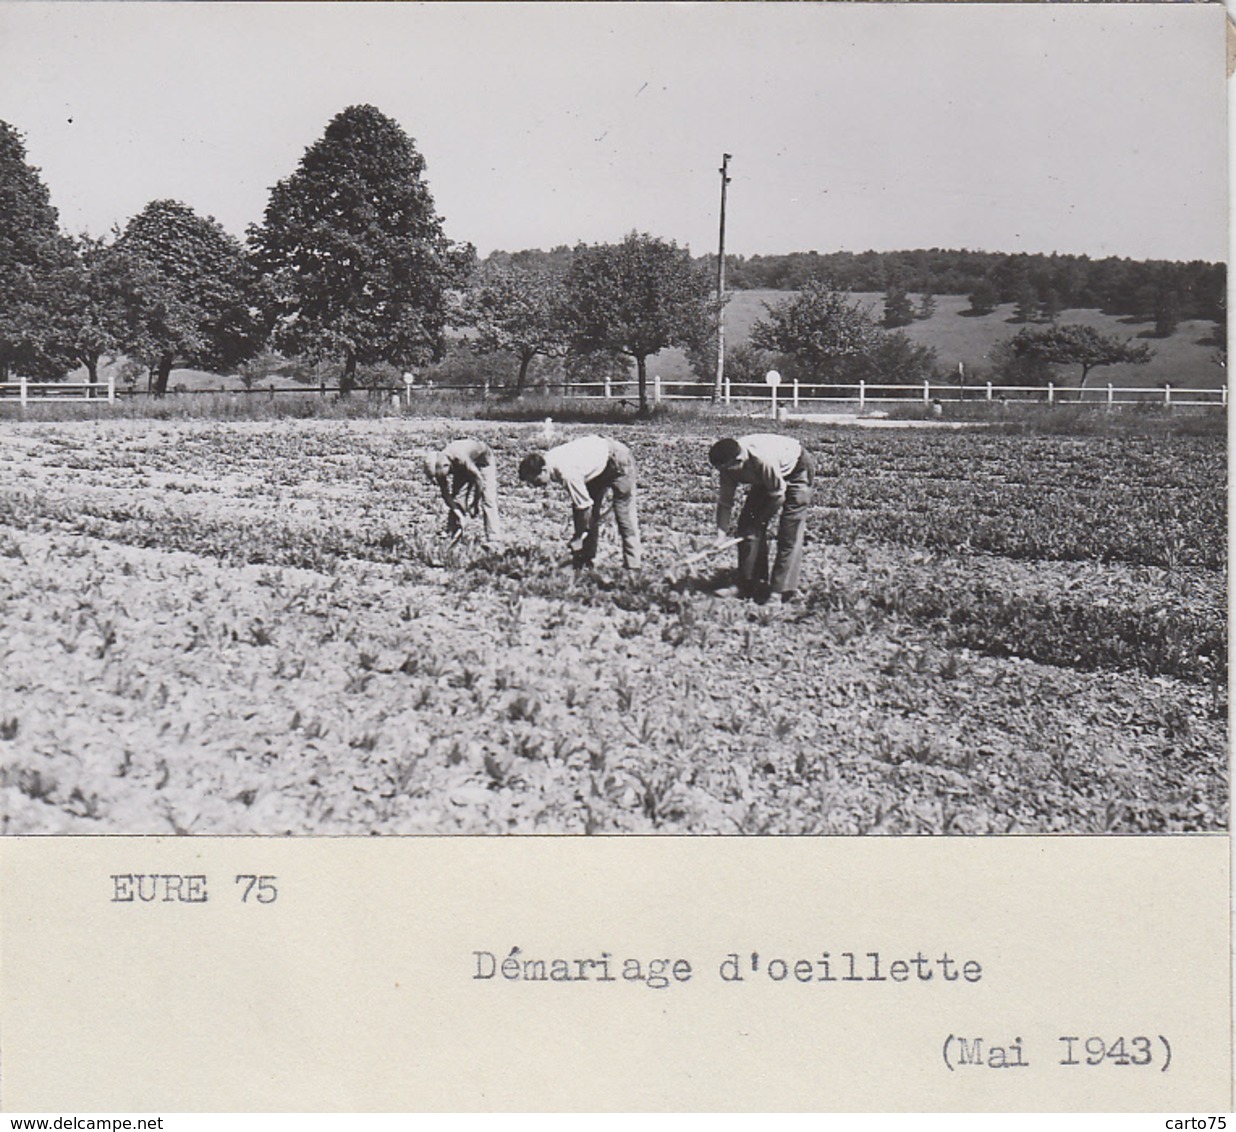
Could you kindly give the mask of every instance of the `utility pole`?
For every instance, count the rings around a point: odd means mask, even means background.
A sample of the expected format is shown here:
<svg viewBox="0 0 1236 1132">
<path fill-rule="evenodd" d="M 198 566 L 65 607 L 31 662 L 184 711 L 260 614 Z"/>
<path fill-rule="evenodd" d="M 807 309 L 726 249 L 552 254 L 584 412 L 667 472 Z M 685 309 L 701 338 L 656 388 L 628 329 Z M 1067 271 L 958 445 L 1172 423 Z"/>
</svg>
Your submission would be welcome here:
<svg viewBox="0 0 1236 1132">
<path fill-rule="evenodd" d="M 721 175 L 721 185 L 718 264 L 717 271 L 717 316 L 718 320 L 716 372 L 713 402 L 718 403 L 722 400 L 724 389 L 724 363 L 725 357 L 724 324 L 725 254 L 726 187 L 730 181 L 727 171 L 729 161 L 732 155 L 724 152 L 722 165 L 719 171 Z"/>
</svg>

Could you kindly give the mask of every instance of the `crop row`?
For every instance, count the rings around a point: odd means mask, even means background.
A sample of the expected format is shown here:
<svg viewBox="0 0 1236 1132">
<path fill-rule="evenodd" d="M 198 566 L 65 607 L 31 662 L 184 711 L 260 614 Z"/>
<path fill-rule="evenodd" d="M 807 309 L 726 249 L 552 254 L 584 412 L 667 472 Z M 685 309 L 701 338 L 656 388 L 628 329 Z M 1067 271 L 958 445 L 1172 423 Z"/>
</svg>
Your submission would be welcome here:
<svg viewBox="0 0 1236 1132">
<path fill-rule="evenodd" d="M 1136 438 L 1072 438 L 908 433 L 802 434 L 817 461 L 816 526 L 834 544 L 866 539 L 919 548 L 1033 560 L 1115 563 L 1166 568 L 1226 569 L 1226 460 L 1222 442 L 1212 437 L 1163 437 L 1155 444 Z M 42 461 L 69 474 L 129 472 L 139 483 L 150 475 L 172 476 L 170 487 L 189 493 L 218 491 L 221 474 L 247 480 L 252 495 L 280 500 L 340 489 L 354 506 L 384 510 L 424 507 L 428 498 L 408 485 L 421 483 L 418 455 L 426 447 L 426 435 L 397 429 L 369 433 L 335 427 L 266 433 L 214 427 L 181 435 L 174 443 L 128 438 L 48 451 Z M 695 508 L 694 533 L 704 533 L 714 482 L 705 458 L 707 438 L 631 429 L 628 437 L 640 467 L 644 510 L 650 523 L 681 528 L 684 505 Z M 490 431 L 485 436 L 497 451 L 506 491 L 513 491 L 514 462 L 536 439 Z"/>
<path fill-rule="evenodd" d="M 1196 680 L 1224 680 L 1227 672 L 1226 628 L 1222 588 L 1201 574 L 1189 590 L 1182 575 L 1162 593 L 1092 570 L 1081 585 L 1068 578 L 1043 586 L 1000 560 L 969 557 L 902 556 L 897 570 L 877 575 L 836 576 L 829 571 L 825 553 L 812 546 L 815 578 L 804 591 L 801 616 L 843 613 L 863 625 L 871 615 L 895 615 L 929 628 L 947 642 L 997 656 L 1019 656 L 1077 669 L 1126 668 Z M 401 565 L 408 580 L 424 578 L 428 570 L 451 567 L 448 584 L 463 591 L 486 587 L 633 613 L 655 608 L 675 612 L 682 603 L 682 588 L 655 576 L 630 577 L 601 570 L 578 575 L 563 569 L 553 550 L 520 542 L 499 551 L 448 547 L 441 538 L 382 522 L 344 524 L 290 520 L 266 514 L 188 514 L 155 505 L 111 504 L 97 499 L 55 500 L 31 493 L 0 493 L 0 523 L 14 528 L 55 529 L 124 544 L 191 553 L 235 565 L 291 566 L 333 574 L 351 560 Z"/>
</svg>

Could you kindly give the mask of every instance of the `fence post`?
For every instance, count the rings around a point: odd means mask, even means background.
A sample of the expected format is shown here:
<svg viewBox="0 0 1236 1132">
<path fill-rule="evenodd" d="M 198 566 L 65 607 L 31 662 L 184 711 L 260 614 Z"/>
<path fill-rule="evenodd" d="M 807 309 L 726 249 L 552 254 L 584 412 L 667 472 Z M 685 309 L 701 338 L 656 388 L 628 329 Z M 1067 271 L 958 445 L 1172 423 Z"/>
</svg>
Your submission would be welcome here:
<svg viewBox="0 0 1236 1132">
<path fill-rule="evenodd" d="M 604 379 L 604 396 L 607 400 L 612 398 L 612 387 L 610 375 L 606 375 Z"/>
<path fill-rule="evenodd" d="M 993 398 L 993 389 L 992 382 L 988 381 L 986 384 L 986 400 L 990 402 Z"/>
<path fill-rule="evenodd" d="M 923 403 L 926 408 L 930 403 L 930 384 L 929 380 L 925 380 L 923 384 Z"/>
<path fill-rule="evenodd" d="M 1048 405 L 1054 405 L 1054 383 L 1049 382 L 1047 387 L 1048 391 Z"/>
<path fill-rule="evenodd" d="M 107 386 L 107 399 L 109 404 L 115 404 L 115 374 L 109 370 Z"/>
<path fill-rule="evenodd" d="M 654 377 L 654 402 L 658 404 L 661 400 L 662 394 L 662 382 L 660 374 L 656 374 Z"/>
<path fill-rule="evenodd" d="M 858 397 L 860 411 L 865 405 L 865 380 L 860 380 L 858 388 L 859 390 L 859 399 Z"/>
<path fill-rule="evenodd" d="M 1113 405 L 1113 385 L 1109 382 L 1106 387 L 1107 395 L 1107 403 L 1109 408 Z"/>
<path fill-rule="evenodd" d="M 798 409 L 799 407 L 799 383 L 798 379 L 794 379 L 792 389 L 792 402 L 793 408 Z"/>
<path fill-rule="evenodd" d="M 724 380 L 724 403 L 728 405 L 731 403 L 731 381 L 727 376 Z"/>
<path fill-rule="evenodd" d="M 1228 389 L 1225 383 L 1221 388 L 1221 403 L 1225 408 L 1227 405 Z"/>
<path fill-rule="evenodd" d="M 27 405 L 28 394 L 27 387 L 28 382 L 25 376 L 19 377 L 19 393 L 20 403 L 23 408 Z"/>
<path fill-rule="evenodd" d="M 1171 405 L 1171 393 L 1172 387 L 1170 383 L 1167 383 L 1164 388 L 1164 402 L 1165 406 L 1170 407 Z"/>
</svg>

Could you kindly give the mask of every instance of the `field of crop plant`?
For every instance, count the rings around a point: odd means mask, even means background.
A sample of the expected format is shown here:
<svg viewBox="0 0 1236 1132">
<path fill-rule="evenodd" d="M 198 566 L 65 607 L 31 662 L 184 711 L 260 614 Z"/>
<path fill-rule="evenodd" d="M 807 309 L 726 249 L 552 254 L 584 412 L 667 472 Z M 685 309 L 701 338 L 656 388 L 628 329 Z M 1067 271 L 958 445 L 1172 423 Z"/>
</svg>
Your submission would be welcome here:
<svg viewBox="0 0 1236 1132">
<path fill-rule="evenodd" d="M 0 421 L 0 816 L 5 833 L 671 833 L 764 834 L 1150 832 L 1223 829 L 1227 821 L 1226 453 L 1222 435 L 1034 436 L 991 431 L 867 430 L 786 424 L 813 452 L 819 472 L 799 602 L 783 611 L 711 594 L 730 558 L 682 572 L 677 564 L 709 540 L 715 479 L 705 455 L 717 434 L 765 429 L 770 422 L 665 421 L 605 426 L 553 425 L 553 442 L 600 430 L 629 444 L 638 463 L 646 568 L 636 577 L 621 571 L 613 520 L 607 517 L 595 570 L 562 568 L 569 513 L 564 491 L 516 485 L 518 456 L 545 443 L 542 424 L 365 419 Z M 423 452 L 467 432 L 495 448 L 508 541 L 501 550 L 446 543 L 443 503 L 419 469 Z"/>
</svg>

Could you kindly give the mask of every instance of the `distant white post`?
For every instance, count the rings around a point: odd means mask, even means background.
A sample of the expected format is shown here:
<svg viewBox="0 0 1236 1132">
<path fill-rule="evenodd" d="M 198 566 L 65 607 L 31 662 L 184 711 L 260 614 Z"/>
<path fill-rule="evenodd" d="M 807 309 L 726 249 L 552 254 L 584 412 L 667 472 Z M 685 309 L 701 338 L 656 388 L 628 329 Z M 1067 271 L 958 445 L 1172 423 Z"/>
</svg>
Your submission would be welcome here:
<svg viewBox="0 0 1236 1132">
<path fill-rule="evenodd" d="M 1048 405 L 1054 405 L 1054 383 L 1049 382 L 1047 387 L 1048 391 Z"/>
<path fill-rule="evenodd" d="M 1113 385 L 1109 382 L 1106 387 L 1107 395 L 1107 403 L 1110 408 L 1113 404 Z"/>
<path fill-rule="evenodd" d="M 1172 387 L 1170 383 L 1167 383 L 1164 388 L 1164 402 L 1165 406 L 1170 407 L 1171 405 L 1171 395 Z"/>
<path fill-rule="evenodd" d="M 654 402 L 659 403 L 662 398 L 662 380 L 660 375 L 656 374 L 654 377 Z"/>
<path fill-rule="evenodd" d="M 28 382 L 25 376 L 19 377 L 19 395 L 20 403 L 23 408 L 27 405 L 28 393 L 27 386 Z"/>
<path fill-rule="evenodd" d="M 411 408 L 412 398 L 412 389 L 414 381 L 414 376 L 411 372 L 405 371 L 402 376 L 404 387 L 405 402 L 408 408 Z"/>
<path fill-rule="evenodd" d="M 986 400 L 990 402 L 993 398 L 993 387 L 992 382 L 988 381 L 986 384 Z"/>
<path fill-rule="evenodd" d="M 926 408 L 930 403 L 930 384 L 929 380 L 925 380 L 923 384 L 923 403 Z"/>
<path fill-rule="evenodd" d="M 858 400 L 860 411 L 865 405 L 865 380 L 860 379 L 858 387 L 859 393 Z"/>
<path fill-rule="evenodd" d="M 109 371 L 107 385 L 107 399 L 109 404 L 115 404 L 115 376 L 114 371 Z"/>
<path fill-rule="evenodd" d="M 771 391 L 771 415 L 774 420 L 777 415 L 777 389 L 782 380 L 781 376 L 777 370 L 770 370 L 767 374 L 765 380 Z"/>
<path fill-rule="evenodd" d="M 792 389 L 792 404 L 795 409 L 799 408 L 799 382 L 797 378 L 793 380 Z"/>
</svg>

